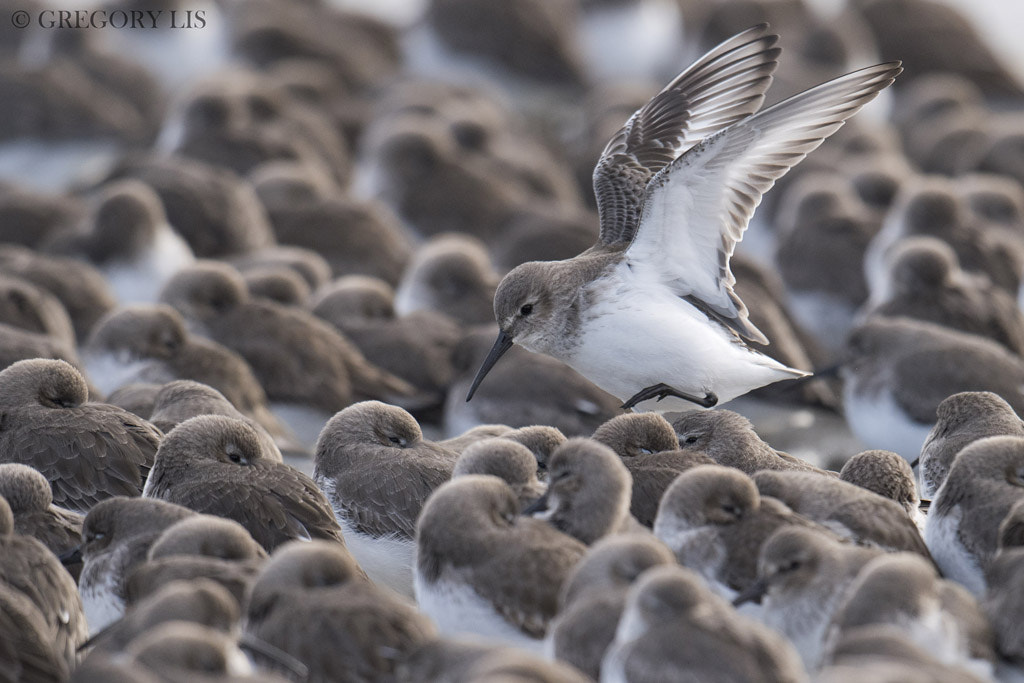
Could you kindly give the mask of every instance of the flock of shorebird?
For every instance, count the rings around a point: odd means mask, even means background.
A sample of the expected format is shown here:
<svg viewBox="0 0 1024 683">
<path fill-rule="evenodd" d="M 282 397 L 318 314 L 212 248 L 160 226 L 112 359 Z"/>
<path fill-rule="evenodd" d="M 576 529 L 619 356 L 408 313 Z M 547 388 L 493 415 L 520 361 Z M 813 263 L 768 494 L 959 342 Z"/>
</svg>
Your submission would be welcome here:
<svg viewBox="0 0 1024 683">
<path fill-rule="evenodd" d="M 697 8 L 667 0 L 619 3 L 640 12 L 680 10 L 708 51 L 662 88 L 626 84 L 578 102 L 585 80 L 568 38 L 574 13 L 627 12 L 589 3 L 504 0 L 482 14 L 480 0 L 431 0 L 420 25 L 406 29 L 318 2 L 213 5 L 207 25 L 225 25 L 230 56 L 249 65 L 197 85 L 168 109 L 154 73 L 105 49 L 94 32 L 19 36 L 19 64 L 0 77 L 39 118 L 11 116 L 12 134 L 61 141 L 107 136 L 137 148 L 73 190 L 49 193 L 10 183 L 0 194 L 0 681 L 278 681 L 795 682 L 1024 680 L 1024 318 L 1016 298 L 1024 270 L 1024 91 L 975 54 L 959 63 L 931 53 L 899 16 L 903 4 L 980 50 L 956 14 L 922 0 L 856 0 L 831 25 L 778 3 Z M 425 36 L 454 55 L 497 63 L 534 130 L 486 90 L 408 77 Z M 784 413 L 784 431 L 805 432 L 799 456 L 769 446 L 743 411 L 762 404 Z M 576 174 L 592 178 L 594 212 L 586 209 L 566 151 L 549 142 L 568 109 L 582 116 Z M 788 69 L 762 14 L 789 30 L 814 27 Z M 839 412 L 868 450 L 835 456 L 826 416 Z M 891 123 L 843 124 L 895 82 Z M 901 56 L 908 56 L 828 79 L 868 54 Z M 765 106 L 775 76 L 801 92 Z M 70 73 L 101 105 L 68 88 Z M 175 55 L 200 50 L 178 34 Z"/>
</svg>

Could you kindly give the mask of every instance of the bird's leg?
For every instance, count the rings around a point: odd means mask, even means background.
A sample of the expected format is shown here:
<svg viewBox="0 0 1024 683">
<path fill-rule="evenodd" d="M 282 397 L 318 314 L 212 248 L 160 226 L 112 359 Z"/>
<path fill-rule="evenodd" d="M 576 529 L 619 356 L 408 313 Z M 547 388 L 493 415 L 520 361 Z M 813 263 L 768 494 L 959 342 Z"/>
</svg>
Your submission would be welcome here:
<svg viewBox="0 0 1024 683">
<path fill-rule="evenodd" d="M 631 397 L 620 407 L 624 410 L 628 410 L 643 401 L 653 398 L 659 401 L 668 396 L 675 396 L 694 403 L 708 409 L 718 403 L 718 397 L 712 392 L 706 393 L 704 397 L 697 397 L 680 391 L 664 383 L 660 383 L 643 389 Z"/>
</svg>

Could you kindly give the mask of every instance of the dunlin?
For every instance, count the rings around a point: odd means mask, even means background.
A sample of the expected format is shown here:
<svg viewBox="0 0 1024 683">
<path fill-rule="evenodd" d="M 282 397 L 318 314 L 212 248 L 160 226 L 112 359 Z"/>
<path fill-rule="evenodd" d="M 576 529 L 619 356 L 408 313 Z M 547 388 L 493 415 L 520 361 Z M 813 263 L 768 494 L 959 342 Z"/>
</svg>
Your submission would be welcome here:
<svg viewBox="0 0 1024 683">
<path fill-rule="evenodd" d="M 835 613 L 833 625 L 841 638 L 842 632 L 876 624 L 890 624 L 900 628 L 909 638 L 948 665 L 967 668 L 986 678 L 992 676 L 992 666 L 995 655 L 993 631 L 980 607 L 962 586 L 940 579 L 932 565 L 905 553 L 882 555 L 864 566 L 845 594 L 842 605 Z"/>
<path fill-rule="evenodd" d="M 13 513 L 14 531 L 21 535 L 32 537 L 41 542 L 58 557 L 80 545 L 83 519 L 81 514 L 53 505 L 51 485 L 42 474 L 29 466 L 15 463 L 0 464 L 0 496 L 6 499 Z M 72 571 L 72 575 L 77 579 L 78 571 Z"/>
<path fill-rule="evenodd" d="M 92 508 L 84 521 L 81 554 L 84 563 L 79 582 L 79 588 L 91 632 L 97 632 L 121 616 L 125 607 L 125 581 L 133 569 L 144 560 L 147 551 L 162 531 L 175 522 L 196 513 L 181 506 L 152 499 L 117 497 L 102 501 Z"/>
<path fill-rule="evenodd" d="M 116 300 L 108 285 L 100 272 L 92 266 L 73 259 L 44 255 L 9 243 L 0 248 L 0 271 L 31 282 L 53 294 L 64 306 L 73 324 L 78 341 L 84 342 L 93 325 L 107 312 L 116 306 Z"/>
<path fill-rule="evenodd" d="M 82 375 L 64 361 L 36 359 L 18 362 L 0 373 L 0 390 L 7 428 L 0 433 L 0 460 L 27 464 L 42 472 L 51 483 L 54 503 L 75 511 L 84 512 L 104 498 L 118 495 L 139 496 L 161 438 L 161 432 L 144 420 L 115 406 L 88 402 L 88 388 Z"/>
<path fill-rule="evenodd" d="M 903 316 L 935 323 L 953 329 L 980 335 L 997 342 L 1019 355 L 1024 351 L 1024 315 L 1017 309 L 1016 300 L 1006 291 L 993 285 L 983 278 L 969 276 L 962 271 L 951 247 L 937 238 L 927 237 L 904 238 L 892 248 L 886 258 L 888 267 L 885 280 L 872 295 L 873 301 L 866 313 L 892 317 Z"/>
<path fill-rule="evenodd" d="M 998 545 L 999 525 L 1016 502 L 1024 498 L 1024 438 L 1011 436 L 993 436 L 972 443 L 957 454 L 944 482 L 935 495 L 925 529 L 928 546 L 943 575 L 961 583 L 977 597 L 985 592 L 984 572 L 991 562 Z"/>
<path fill-rule="evenodd" d="M 859 486 L 896 502 L 903 508 L 919 528 L 923 528 L 924 519 L 920 509 L 921 501 L 913 471 L 908 461 L 892 451 L 876 450 L 867 450 L 852 456 L 843 466 L 839 474 L 841 480 Z"/>
<path fill-rule="evenodd" d="M 635 114 L 605 150 L 594 174 L 602 230 L 598 245 L 573 260 L 522 264 L 506 276 L 496 292 L 494 309 L 501 331 L 468 396 L 513 342 L 561 359 L 629 406 L 666 410 L 717 405 L 765 384 L 804 375 L 748 348 L 742 339 L 765 343 L 768 339 L 748 322 L 745 307 L 732 290 L 729 259 L 763 193 L 892 81 L 901 69 L 893 62 L 858 71 L 812 89 L 758 113 L 779 53 L 762 25 L 731 38 L 701 58 Z M 689 213 L 692 225 L 673 234 L 669 225 Z M 627 366 L 613 361 L 620 351 L 637 360 Z"/>
<path fill-rule="evenodd" d="M 202 415 L 218 415 L 240 420 L 252 426 L 266 441 L 265 453 L 267 457 L 281 461 L 282 457 L 279 448 L 265 428 L 255 420 L 242 414 L 217 390 L 207 385 L 189 380 L 175 380 L 164 385 L 156 395 L 149 421 L 164 433 L 168 433 L 179 424 L 189 419 Z M 301 447 L 296 443 L 292 442 L 293 451 L 301 451 Z"/>
<path fill-rule="evenodd" d="M 488 323 L 491 319 L 492 303 L 498 279 L 483 243 L 466 235 L 446 234 L 434 238 L 418 251 L 407 268 L 395 294 L 395 308 L 397 313 L 404 314 L 419 310 L 437 311 L 467 325 Z"/>
<path fill-rule="evenodd" d="M 709 411 L 693 411 L 676 419 L 673 425 L 678 437 L 678 447 L 685 451 L 703 452 L 720 465 L 736 468 L 749 475 L 761 470 L 789 470 L 823 472 L 811 464 L 773 448 L 757 435 L 748 419 L 737 413 L 723 409 Z"/>
<path fill-rule="evenodd" d="M 82 257 L 100 268 L 116 297 L 123 303 L 155 301 L 163 284 L 178 270 L 191 264 L 195 258 L 187 242 L 168 223 L 161 200 L 155 191 L 140 181 L 129 179 L 103 187 L 87 231 L 57 234 L 48 247 L 52 253 Z"/>
<path fill-rule="evenodd" d="M 778 237 L 774 259 L 787 290 L 789 306 L 795 318 L 832 353 L 842 349 L 846 335 L 853 324 L 856 312 L 868 297 L 868 287 L 863 265 L 865 253 L 878 228 L 877 220 L 854 195 L 847 180 L 834 171 L 807 174 L 782 190 L 776 222 Z"/>
<path fill-rule="evenodd" d="M 521 509 L 526 508 L 539 499 L 545 491 L 545 486 L 537 478 L 538 462 L 533 454 L 526 446 L 511 440 L 498 437 L 481 440 L 466 447 L 459 456 L 452 471 L 452 478 L 469 474 L 487 474 L 496 476 L 506 481 L 512 488 L 517 497 Z"/>
<path fill-rule="evenodd" d="M 74 348 L 76 341 L 75 333 L 70 319 L 63 305 L 57 298 L 44 288 L 18 276 L 4 274 L 0 274 L 0 322 L 28 331 L 52 337 L 56 341 Z"/>
<path fill-rule="evenodd" d="M 204 415 L 183 422 L 166 436 L 158 452 L 144 491 L 144 496 L 183 505 L 198 512 L 226 517 L 242 524 L 259 544 L 270 550 L 292 539 L 324 539 L 344 544 L 342 533 L 335 520 L 329 503 L 312 479 L 268 453 L 268 444 L 255 429 L 246 422 L 220 416 Z"/>
<path fill-rule="evenodd" d="M 625 604 L 627 590 L 646 570 L 656 566 L 676 563 L 673 554 L 661 543 L 649 535 L 633 534 L 618 534 L 603 538 L 594 544 L 566 582 L 561 592 L 559 614 L 551 624 L 546 641 L 546 649 L 553 657 L 573 665 L 595 680 L 599 679 L 602 658 L 614 639 L 618 622 Z"/>
<path fill-rule="evenodd" d="M 757 581 L 735 598 L 734 604 L 738 605 L 751 600 L 762 602 L 761 617 L 765 623 L 782 633 L 793 643 L 808 670 L 813 671 L 820 666 L 824 654 L 826 630 L 847 589 L 862 568 L 882 552 L 876 550 L 842 544 L 811 529 L 801 528 L 783 528 L 771 535 L 759 551 Z"/>
<path fill-rule="evenodd" d="M 572 438 L 554 450 L 547 465 L 548 487 L 542 496 L 523 512 L 544 520 L 557 529 L 588 545 L 609 534 L 640 530 L 640 525 L 629 513 L 632 484 L 629 472 L 611 449 L 591 439 Z"/>
<path fill-rule="evenodd" d="M 586 552 L 585 546 L 542 521 L 519 515 L 518 503 L 510 487 L 498 478 L 485 475 L 466 475 L 443 485 L 428 500 L 417 523 L 415 593 L 420 609 L 434 620 L 443 634 L 467 634 L 497 640 L 536 652 L 540 651 L 544 635 L 557 610 L 558 592 L 574 566 Z"/>
<path fill-rule="evenodd" d="M 184 320 L 176 310 L 166 305 L 123 306 L 104 317 L 96 324 L 83 353 L 86 368 L 104 391 L 112 392 L 126 383 L 148 382 L 163 384 L 177 380 L 191 380 L 208 385 L 221 393 L 235 408 L 257 421 L 284 445 L 293 439 L 285 426 L 270 411 L 267 396 L 248 363 L 237 353 L 214 341 L 189 333 Z"/>
<path fill-rule="evenodd" d="M 673 550 L 679 562 L 699 573 L 718 595 L 731 599 L 755 583 L 758 573 L 758 553 L 765 542 L 779 528 L 792 526 L 809 527 L 827 533 L 824 528 L 795 513 L 776 499 L 760 496 L 753 480 L 738 470 L 717 465 L 703 465 L 691 469 L 679 475 L 663 496 L 653 528 L 655 535 Z"/>
<path fill-rule="evenodd" d="M 154 594 L 169 582 L 183 580 L 210 579 L 224 587 L 241 605 L 267 556 L 266 552 L 238 522 L 210 515 L 200 514 L 185 518 L 167 527 L 156 539 L 145 554 L 145 561 L 138 564 L 127 577 L 125 584 L 125 597 L 130 606 Z"/>
<path fill-rule="evenodd" d="M 639 680 L 650 681 L 703 680 L 786 682 L 807 681 L 807 676 L 794 649 L 778 634 L 737 614 L 719 597 L 711 593 L 695 573 L 679 566 L 662 566 L 647 571 L 629 590 L 626 606 L 618 625 L 614 644 L 610 647 L 602 663 L 601 683 L 622 683 Z"/>
<path fill-rule="evenodd" d="M 0 667 L 12 676 L 11 680 L 38 681 L 42 683 L 59 683 L 68 679 L 71 668 L 63 654 L 58 652 L 49 628 L 42 616 L 29 599 L 16 590 L 0 586 Z"/>
<path fill-rule="evenodd" d="M 0 585 L 24 595 L 41 615 L 45 624 L 47 637 L 54 643 L 57 654 L 72 668 L 77 660 L 77 650 L 89 633 L 83 607 L 74 581 L 51 551 L 36 539 L 15 533 L 13 515 L 7 501 L 0 497 Z"/>
<path fill-rule="evenodd" d="M 813 473 L 785 471 L 764 471 L 753 474 L 753 478 L 762 496 L 770 496 L 783 502 L 795 512 L 829 528 L 841 536 L 861 545 L 873 546 L 888 551 L 909 551 L 930 559 L 929 552 L 916 525 L 901 506 L 889 499 L 842 480 Z"/>
<path fill-rule="evenodd" d="M 434 624 L 411 605 L 367 583 L 357 564 L 343 548 L 322 542 L 294 543 L 283 547 L 268 561 L 252 589 L 246 612 L 246 633 L 282 650 L 305 664 L 309 670 L 307 680 L 325 682 L 337 679 L 340 674 L 363 680 L 387 680 L 408 654 L 436 635 Z M 331 644 L 325 649 L 324 636 Z"/>
<path fill-rule="evenodd" d="M 936 410 L 942 401 L 953 394 L 964 391 L 990 391 L 999 395 L 1016 409 L 1024 409 L 1024 362 L 997 343 L 978 336 L 951 330 L 934 324 L 903 318 L 869 320 L 854 330 L 848 340 L 847 357 L 842 369 L 845 417 L 854 434 L 869 447 L 894 451 L 911 461 L 917 458 L 936 420 Z"/>
<path fill-rule="evenodd" d="M 642 455 L 679 449 L 679 440 L 671 424 L 659 414 L 627 413 L 613 418 L 603 424 L 593 433 L 592 438 L 608 446 L 625 460 Z"/>
<path fill-rule="evenodd" d="M 372 578 L 406 595 L 412 595 L 414 539 L 417 519 L 425 502 L 435 489 L 450 479 L 458 455 L 424 438 L 416 420 L 402 408 L 368 400 L 351 406 L 331 418 L 321 433 L 315 452 L 314 478 L 329 502 L 354 556 Z"/>
<path fill-rule="evenodd" d="M 224 633 L 229 633 L 236 627 L 240 614 L 239 604 L 229 592 L 215 582 L 205 579 L 195 579 L 191 581 L 169 581 L 152 595 L 132 606 L 122 618 L 89 639 L 90 657 L 97 652 L 117 653 L 122 651 L 135 639 L 148 630 L 166 622 L 181 621 L 200 624 Z"/>
<path fill-rule="evenodd" d="M 1024 423 L 1005 400 L 998 395 L 987 391 L 956 393 L 943 400 L 936 410 L 937 419 L 922 448 L 919 460 L 921 492 L 925 497 L 933 497 L 941 486 L 957 454 L 973 442 L 992 435 L 1024 436 Z"/>
</svg>

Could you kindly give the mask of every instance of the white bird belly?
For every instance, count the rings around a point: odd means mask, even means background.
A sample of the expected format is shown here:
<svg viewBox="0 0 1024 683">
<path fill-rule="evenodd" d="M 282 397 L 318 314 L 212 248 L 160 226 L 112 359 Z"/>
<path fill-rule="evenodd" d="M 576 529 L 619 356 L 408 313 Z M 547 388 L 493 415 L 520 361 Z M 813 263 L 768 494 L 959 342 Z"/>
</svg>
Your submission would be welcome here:
<svg viewBox="0 0 1024 683">
<path fill-rule="evenodd" d="M 732 335 L 693 306 L 661 286 L 628 287 L 624 283 L 619 289 L 593 304 L 587 312 L 579 343 L 566 362 L 601 388 L 619 398 L 626 400 L 644 388 L 664 383 L 682 392 L 701 398 L 714 392 L 720 404 L 772 382 L 803 375 L 738 343 Z M 694 409 L 694 403 L 671 397 L 659 402 L 653 399 L 639 403 L 637 409 L 664 411 Z"/>
</svg>

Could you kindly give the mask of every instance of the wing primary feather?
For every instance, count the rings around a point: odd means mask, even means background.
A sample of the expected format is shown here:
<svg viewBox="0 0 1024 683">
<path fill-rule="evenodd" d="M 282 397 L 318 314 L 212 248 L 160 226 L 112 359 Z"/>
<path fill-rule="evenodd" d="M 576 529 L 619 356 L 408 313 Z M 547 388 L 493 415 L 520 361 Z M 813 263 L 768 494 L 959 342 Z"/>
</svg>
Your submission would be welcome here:
<svg viewBox="0 0 1024 683">
<path fill-rule="evenodd" d="M 633 269 L 667 284 L 679 297 L 700 301 L 714 317 L 747 339 L 767 344 L 767 338 L 748 320 L 746 307 L 733 290 L 735 280 L 729 268 L 730 259 L 764 193 L 778 180 L 894 80 L 902 70 L 899 62 L 888 62 L 852 72 L 803 92 L 737 122 L 707 138 L 663 168 L 649 182 L 636 235 L 625 253 Z"/>
<path fill-rule="evenodd" d="M 647 185 L 657 173 L 706 137 L 754 113 L 762 105 L 765 92 L 770 85 L 780 51 L 775 45 L 778 37 L 766 33 L 768 25 L 762 24 L 734 36 L 714 48 L 685 70 L 635 113 L 607 144 L 595 168 L 593 181 L 601 228 L 599 242 L 604 245 L 627 245 L 636 231 Z"/>
</svg>

